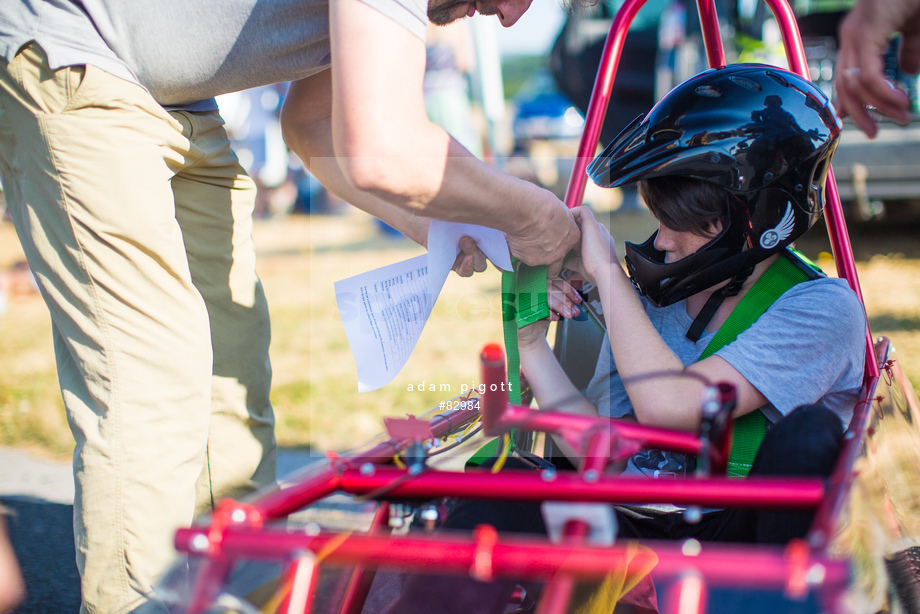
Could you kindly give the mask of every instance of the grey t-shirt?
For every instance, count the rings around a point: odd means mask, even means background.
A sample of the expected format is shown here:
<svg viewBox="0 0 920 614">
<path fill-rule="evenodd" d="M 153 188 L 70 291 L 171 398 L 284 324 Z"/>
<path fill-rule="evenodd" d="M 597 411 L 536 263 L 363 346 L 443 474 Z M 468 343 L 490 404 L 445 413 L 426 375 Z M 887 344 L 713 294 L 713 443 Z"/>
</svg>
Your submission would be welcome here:
<svg viewBox="0 0 920 614">
<path fill-rule="evenodd" d="M 428 5 L 427 0 L 361 0 L 366 4 L 374 8 L 404 27 L 423 41 L 426 39 L 425 30 L 428 23 L 427 9 Z"/>
<path fill-rule="evenodd" d="M 767 398 L 769 403 L 761 409 L 770 422 L 774 423 L 801 405 L 821 403 L 837 414 L 845 425 L 849 423 L 862 381 L 865 357 L 865 313 L 856 295 L 843 280 L 824 278 L 801 283 L 787 291 L 749 328 L 740 334 L 736 340 L 715 353 L 730 364 Z M 697 361 L 716 332 L 708 333 L 695 343 L 685 337 L 692 320 L 686 311 L 686 300 L 660 309 L 643 299 L 646 312 L 667 345 L 686 366 Z M 606 337 L 594 375 L 587 389 L 587 395 L 602 416 L 621 417 L 634 415 L 632 406 L 614 363 L 609 341 Z M 682 455 L 659 451 L 645 451 L 631 458 L 624 473 L 660 477 L 685 474 L 687 461 Z"/>
<path fill-rule="evenodd" d="M 166 0 L 150 2 L 135 0 L 6 0 L 0 3 L 0 53 L 8 62 L 31 40 L 42 46 L 53 69 L 71 65 L 91 64 L 121 78 L 143 85 L 160 104 L 185 106 L 226 93 L 263 85 L 308 77 L 330 66 L 328 0 Z M 427 19 L 426 0 L 365 0 L 368 4 L 392 18 L 423 40 Z"/>
</svg>

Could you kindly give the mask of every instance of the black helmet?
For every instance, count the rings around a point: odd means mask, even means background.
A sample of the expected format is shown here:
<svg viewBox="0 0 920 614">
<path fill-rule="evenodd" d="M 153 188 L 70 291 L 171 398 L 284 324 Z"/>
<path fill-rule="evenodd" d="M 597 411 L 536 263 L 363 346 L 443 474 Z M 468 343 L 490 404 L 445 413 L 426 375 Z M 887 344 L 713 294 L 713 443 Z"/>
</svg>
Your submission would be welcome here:
<svg viewBox="0 0 920 614">
<path fill-rule="evenodd" d="M 826 96 L 808 80 L 788 71 L 764 65 L 740 64 L 704 72 L 671 90 L 646 116 L 635 119 L 589 166 L 588 174 L 600 187 L 613 187 L 660 176 L 681 176 L 707 181 L 728 190 L 732 204 L 720 234 L 697 252 L 678 261 L 665 264 L 664 253 L 654 248 L 655 235 L 640 245 L 626 242 L 626 263 L 631 277 L 638 290 L 659 306 L 668 305 L 749 270 L 802 235 L 820 217 L 824 204 L 824 182 L 842 127 Z"/>
</svg>

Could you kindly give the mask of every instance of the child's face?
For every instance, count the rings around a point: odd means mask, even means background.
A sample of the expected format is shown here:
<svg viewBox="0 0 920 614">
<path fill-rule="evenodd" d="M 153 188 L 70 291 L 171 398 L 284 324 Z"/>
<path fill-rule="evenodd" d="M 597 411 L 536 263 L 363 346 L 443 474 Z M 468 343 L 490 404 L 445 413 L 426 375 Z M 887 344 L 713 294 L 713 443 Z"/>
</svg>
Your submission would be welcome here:
<svg viewBox="0 0 920 614">
<path fill-rule="evenodd" d="M 680 260 L 696 252 L 712 240 L 722 229 L 722 223 L 717 221 L 713 224 L 708 236 L 703 236 L 687 231 L 676 231 L 659 222 L 659 228 L 654 244 L 655 248 L 665 253 L 665 263 L 672 263 Z"/>
</svg>

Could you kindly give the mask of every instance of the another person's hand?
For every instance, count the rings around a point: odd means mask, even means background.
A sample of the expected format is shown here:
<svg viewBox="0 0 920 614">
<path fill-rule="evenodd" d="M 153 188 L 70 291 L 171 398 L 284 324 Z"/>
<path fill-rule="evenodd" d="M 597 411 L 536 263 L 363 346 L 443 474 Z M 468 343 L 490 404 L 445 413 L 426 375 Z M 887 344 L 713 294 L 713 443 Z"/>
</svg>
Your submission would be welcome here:
<svg viewBox="0 0 920 614">
<path fill-rule="evenodd" d="M 474 272 L 482 272 L 486 270 L 487 266 L 487 261 L 486 257 L 472 238 L 465 236 L 460 239 L 460 246 L 461 250 L 458 254 L 454 263 L 452 270 L 462 277 L 471 277 Z"/>
<path fill-rule="evenodd" d="M 899 60 L 900 67 L 909 74 L 916 74 L 920 69 L 920 0 L 859 0 L 841 24 L 839 30 L 840 49 L 835 66 L 835 85 L 837 93 L 837 107 L 841 117 L 850 116 L 856 125 L 872 139 L 877 135 L 878 127 L 868 108 L 873 107 L 879 112 L 904 125 L 910 119 L 910 103 L 906 94 L 892 85 L 884 76 L 883 56 L 892 35 L 899 32 L 902 36 Z"/>
<path fill-rule="evenodd" d="M 507 233 L 508 241 L 512 255 L 529 265 L 550 265 L 550 273 L 552 277 L 559 272 L 558 266 L 570 250 L 577 244 L 580 234 L 571 212 L 566 206 L 548 191 L 540 190 L 546 197 L 542 207 L 536 208 L 533 220 L 524 225 L 524 230 L 514 235 Z"/>
<path fill-rule="evenodd" d="M 581 273 L 585 279 L 597 285 L 598 279 L 609 278 L 611 266 L 618 263 L 616 252 L 615 242 L 607 229 L 595 219 L 594 215 L 587 207 L 581 206 L 572 210 L 575 220 L 581 231 L 581 241 L 580 258 L 567 262 L 566 266 Z"/>
<path fill-rule="evenodd" d="M 25 596 L 25 585 L 17 559 L 8 537 L 5 518 L 2 507 L 0 507 L 0 613 L 10 612 L 20 604 Z"/>
<path fill-rule="evenodd" d="M 564 280 L 557 278 L 549 280 L 547 286 L 550 317 L 518 329 L 518 339 L 519 349 L 525 350 L 537 344 L 545 342 L 547 330 L 550 322 L 559 320 L 563 318 L 572 318 L 578 316 L 580 312 L 578 305 L 583 301 L 573 286 Z"/>
</svg>

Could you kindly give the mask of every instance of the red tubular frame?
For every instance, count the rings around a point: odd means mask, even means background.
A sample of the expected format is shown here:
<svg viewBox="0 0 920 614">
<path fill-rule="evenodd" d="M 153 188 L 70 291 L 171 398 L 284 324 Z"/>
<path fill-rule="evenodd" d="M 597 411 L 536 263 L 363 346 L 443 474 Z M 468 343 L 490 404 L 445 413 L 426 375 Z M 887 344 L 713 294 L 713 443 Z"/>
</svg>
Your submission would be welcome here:
<svg viewBox="0 0 920 614">
<path fill-rule="evenodd" d="M 274 489 L 247 506 L 230 504 L 208 526 L 180 530 L 175 537 L 177 550 L 209 559 L 198 578 L 188 613 L 197 614 L 206 609 L 238 558 L 289 560 L 288 576 L 301 572 L 311 587 L 316 577 L 311 554 L 322 553 L 322 564 L 357 565 L 339 612 L 359 613 L 376 566 L 450 573 L 551 579 L 540 605 L 540 614 L 564 613 L 574 578 L 603 578 L 614 564 L 628 565 L 627 550 L 624 546 L 597 547 L 584 544 L 589 527 L 575 518 L 564 527 L 565 544 L 553 544 L 543 539 L 499 538 L 493 530 L 479 529 L 470 537 L 439 534 L 394 537 L 386 534 L 387 503 L 382 503 L 367 535 L 324 533 L 312 535 L 262 527 L 262 522 L 283 518 L 337 491 L 363 496 L 432 499 L 444 496 L 503 499 L 633 503 L 669 502 L 687 505 L 817 508 L 815 522 L 806 539 L 781 547 L 696 544 L 699 552 L 674 542 L 643 542 L 650 548 L 643 556 L 656 556 L 654 578 L 676 581 L 665 612 L 703 612 L 709 587 L 722 585 L 780 589 L 796 596 L 813 589 L 834 604 L 849 582 L 849 564 L 828 555 L 827 544 L 847 493 L 879 378 L 879 368 L 867 327 L 866 373 L 861 397 L 848 430 L 843 451 L 830 480 L 749 478 L 742 480 L 714 477 L 660 481 L 604 476 L 603 468 L 643 446 L 700 454 L 701 440 L 692 434 L 508 405 L 504 384 L 504 357 L 495 345 L 483 350 L 483 425 L 487 435 L 519 428 L 558 435 L 584 454 L 580 473 L 472 471 L 452 474 L 428 469 L 418 473 L 383 466 L 412 443 L 392 438 L 364 452 L 346 457 L 332 457 L 328 466 L 294 484 Z M 587 178 L 586 169 L 595 152 L 628 27 L 646 0 L 627 0 L 615 17 L 603 52 L 565 202 L 570 207 L 581 205 Z M 838 273 L 862 299 L 853 255 L 832 171 L 827 181 L 825 215 Z M 808 78 L 806 55 L 787 0 L 766 0 L 780 27 L 790 68 Z M 708 63 L 715 68 L 726 64 L 713 0 L 697 0 Z M 470 423 L 480 412 L 477 400 L 471 400 L 462 408 L 438 414 L 428 423 L 432 437 L 441 438 Z"/>
<path fill-rule="evenodd" d="M 584 432 L 591 435 L 584 464 L 579 474 L 506 471 L 495 475 L 485 470 L 456 473 L 428 470 L 412 476 L 409 471 L 367 464 L 391 456 L 383 453 L 402 448 L 409 444 L 391 440 L 355 457 L 334 459 L 326 469 L 300 484 L 275 491 L 252 506 L 237 507 L 247 513 L 237 516 L 233 509 L 225 511 L 226 524 L 178 531 L 175 547 L 192 555 L 208 555 L 211 559 L 199 577 L 189 613 L 203 612 L 227 577 L 236 558 L 279 558 L 296 562 L 301 551 L 323 552 L 325 563 L 359 564 L 341 612 L 357 611 L 370 581 L 363 567 L 381 565 L 423 570 L 435 565 L 446 572 L 468 572 L 471 564 L 461 546 L 470 550 L 470 562 L 481 545 L 475 540 L 443 536 L 416 538 L 378 536 L 319 536 L 297 535 L 278 530 L 259 530 L 264 518 L 281 518 L 280 512 L 306 506 L 334 491 L 364 496 L 378 492 L 394 498 L 431 499 L 446 496 L 500 499 L 635 503 L 668 501 L 684 505 L 813 508 L 827 500 L 824 482 L 816 479 L 730 478 L 686 479 L 665 481 L 592 475 L 587 470 L 602 469 L 609 460 L 610 436 L 619 425 L 605 429 L 589 428 Z M 561 547 L 538 540 L 498 540 L 490 546 L 488 574 L 552 578 L 540 612 L 564 612 L 575 577 L 595 577 L 607 573 L 617 557 L 618 549 L 588 548 L 582 543 L 588 527 L 577 520 L 566 526 L 567 546 Z M 763 546 L 745 550 L 706 546 L 706 556 L 689 557 L 675 544 L 658 544 L 654 551 L 660 560 L 655 567 L 655 578 L 671 577 L 691 565 L 704 577 L 706 586 L 746 582 L 759 587 L 790 587 L 807 572 L 791 570 L 789 557 L 782 549 Z M 837 594 L 847 575 L 847 563 L 829 558 L 820 547 L 811 551 L 805 545 L 800 564 L 821 571 L 804 585 Z M 546 413 L 549 426 L 576 430 L 597 422 L 580 416 Z M 530 414 L 529 429 L 545 413 L 508 405 L 505 411 L 519 424 Z M 433 421 L 432 430 L 444 434 L 448 422 L 460 426 L 478 411 L 456 409 L 467 415 Z M 493 367 L 484 369 L 483 381 L 487 388 L 504 380 Z M 546 562 L 546 566 L 523 566 L 531 558 Z M 738 574 L 738 557 L 744 561 L 745 572 Z M 338 544 L 333 555 L 327 550 L 331 540 Z M 382 527 L 383 517 L 379 512 L 373 524 Z M 502 414 L 496 424 L 511 427 Z M 530 554 L 516 553 L 525 544 Z"/>
<path fill-rule="evenodd" d="M 339 612 L 343 614 L 360 614 L 370 590 L 376 572 L 373 568 L 369 569 L 363 562 L 355 565 L 351 579 L 348 585 Z M 369 534 L 388 533 L 389 503 L 382 502 L 376 512 L 369 529 Z"/>
<path fill-rule="evenodd" d="M 615 76 L 629 26 L 647 0 L 627 0 L 614 18 L 601 58 L 598 73 L 586 113 L 585 127 L 579 146 L 570 182 L 565 195 L 565 203 L 570 209 L 582 203 L 587 180 L 586 169 L 594 155 L 610 99 Z M 863 299 L 842 208 L 832 168 L 827 177 L 825 215 L 829 237 L 839 277 L 847 280 L 862 302 Z M 779 26 L 790 69 L 803 77 L 810 79 L 806 57 L 793 12 L 786 0 L 765 0 L 775 17 Z M 710 0 L 697 0 L 705 48 L 710 67 L 720 67 L 726 65 L 714 2 Z M 866 375 L 876 378 L 880 373 L 874 359 L 872 335 L 867 326 L 867 348 Z"/>
<path fill-rule="evenodd" d="M 474 537 L 445 535 L 435 537 L 410 535 L 400 536 L 324 533 L 313 535 L 276 529 L 261 530 L 235 529 L 224 534 L 222 545 L 223 554 L 232 559 L 284 560 L 297 552 L 324 552 L 323 564 L 344 565 L 362 564 L 430 572 L 434 568 L 440 572 L 464 575 L 469 573 L 477 553 L 484 550 Z M 658 558 L 654 573 L 656 578 L 677 578 L 693 568 L 706 578 L 708 586 L 737 586 L 792 591 L 804 571 L 806 586 L 842 591 L 849 579 L 848 562 L 805 552 L 805 557 L 791 556 L 797 544 L 782 548 L 755 545 L 742 547 L 714 544 L 702 544 L 698 553 L 677 542 L 649 542 L 647 552 L 638 556 Z M 598 579 L 606 576 L 614 564 L 623 563 L 629 550 L 624 546 L 597 547 L 549 544 L 545 540 L 509 537 L 503 537 L 489 545 L 492 572 L 498 577 L 533 578 L 550 578 L 561 572 L 588 579 Z M 183 551 L 195 553 L 194 541 L 207 535 L 207 528 L 179 529 L 175 545 Z"/>
<path fill-rule="evenodd" d="M 389 439 L 360 454 L 341 458 L 333 456 L 333 462 L 330 467 L 297 483 L 276 489 L 262 496 L 253 505 L 263 518 L 270 519 L 285 517 L 335 492 L 338 485 L 338 472 L 344 467 L 357 467 L 367 464 L 378 465 L 391 462 L 395 454 L 405 451 L 409 441 L 394 439 Z M 448 410 L 433 417 L 429 428 L 433 438 L 441 438 L 451 433 L 455 428 L 466 425 L 479 416 L 478 398 L 463 402 L 460 408 Z"/>
<path fill-rule="evenodd" d="M 827 492 L 823 480 L 803 478 L 796 479 L 756 478 L 741 480 L 733 478 L 691 478 L 676 480 L 653 480 L 640 478 L 597 476 L 586 477 L 584 473 L 557 473 L 548 478 L 536 472 L 507 470 L 494 474 L 486 470 L 471 470 L 463 473 L 429 470 L 407 480 L 407 470 L 380 468 L 371 476 L 354 469 L 344 470 L 339 479 L 339 491 L 361 497 L 385 488 L 387 497 L 415 499 L 431 499 L 449 496 L 479 499 L 531 501 L 614 502 L 625 504 L 668 502 L 686 505 L 777 508 L 816 508 Z"/>
<path fill-rule="evenodd" d="M 565 204 L 571 208 L 581 204 L 587 179 L 586 168 L 593 158 L 611 95 L 614 78 L 629 25 L 646 0 L 627 0 L 615 17 L 603 51 L 597 76 L 586 115 L 585 129 L 579 147 L 571 179 L 565 197 Z M 879 368 L 873 345 L 873 336 L 867 324 L 866 339 L 865 379 L 861 397 L 848 430 L 845 446 L 831 480 L 832 487 L 831 494 L 819 510 L 812 533 L 812 541 L 817 545 L 824 545 L 832 530 L 831 522 L 841 508 L 848 489 L 850 472 L 860 447 L 868 416 L 868 406 L 878 384 Z M 836 185 L 833 170 L 830 168 L 825 188 L 825 204 L 824 213 L 838 277 L 845 279 L 864 304 L 842 207 Z M 779 26 L 790 70 L 810 80 L 807 61 L 793 11 L 786 0 L 765 0 Z M 710 68 L 724 66 L 725 61 L 714 2 L 710 0 L 697 0 L 705 47 Z"/>
<path fill-rule="evenodd" d="M 707 593 L 705 581 L 699 574 L 690 572 L 677 580 L 672 590 L 664 610 L 665 614 L 681 614 L 705 611 Z"/>
</svg>

